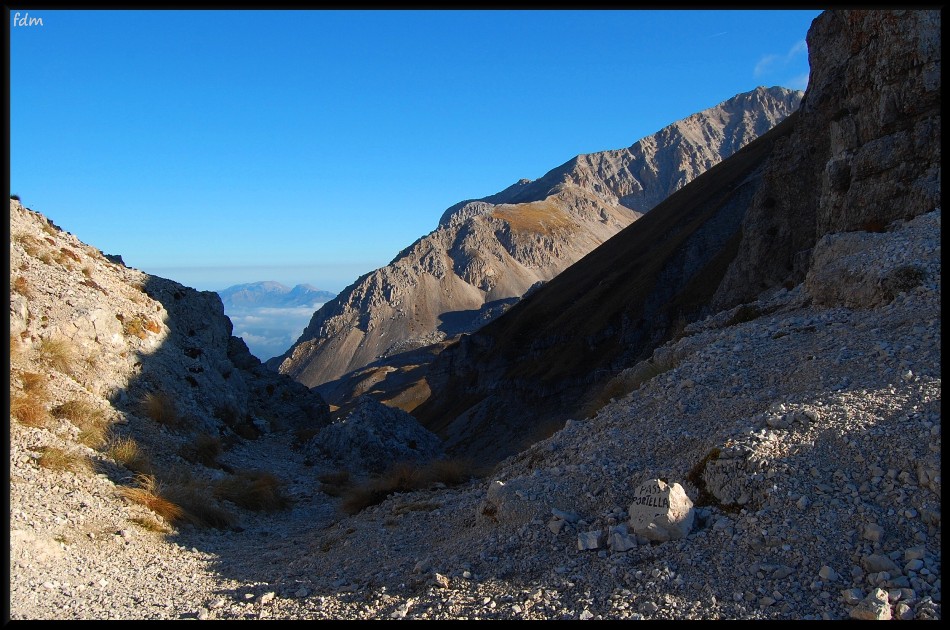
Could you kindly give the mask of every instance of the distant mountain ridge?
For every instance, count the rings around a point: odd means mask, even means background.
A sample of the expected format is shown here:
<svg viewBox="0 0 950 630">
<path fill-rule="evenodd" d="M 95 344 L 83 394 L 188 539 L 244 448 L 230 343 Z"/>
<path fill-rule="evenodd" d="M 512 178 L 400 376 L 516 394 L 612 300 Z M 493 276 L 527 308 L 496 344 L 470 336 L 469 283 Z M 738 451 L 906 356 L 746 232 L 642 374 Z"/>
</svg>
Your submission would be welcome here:
<svg viewBox="0 0 950 630">
<path fill-rule="evenodd" d="M 301 337 L 284 355 L 268 360 L 267 365 L 310 387 L 324 384 L 386 356 L 435 344 L 480 327 L 503 312 L 533 286 L 552 279 L 697 176 L 770 129 L 798 108 L 803 93 L 779 87 L 759 87 L 670 125 L 624 149 L 577 156 L 535 181 L 522 180 L 498 193 L 479 199 L 460 202 L 443 212 L 438 228 L 406 248 L 387 266 L 365 275 L 316 312 Z"/>
<path fill-rule="evenodd" d="M 292 289 L 276 281 L 260 281 L 256 282 L 234 285 L 217 292 L 226 308 L 233 307 L 267 307 L 284 308 L 304 306 L 311 306 L 318 303 L 324 303 L 334 298 L 336 294 L 305 283 L 296 285 Z"/>
</svg>

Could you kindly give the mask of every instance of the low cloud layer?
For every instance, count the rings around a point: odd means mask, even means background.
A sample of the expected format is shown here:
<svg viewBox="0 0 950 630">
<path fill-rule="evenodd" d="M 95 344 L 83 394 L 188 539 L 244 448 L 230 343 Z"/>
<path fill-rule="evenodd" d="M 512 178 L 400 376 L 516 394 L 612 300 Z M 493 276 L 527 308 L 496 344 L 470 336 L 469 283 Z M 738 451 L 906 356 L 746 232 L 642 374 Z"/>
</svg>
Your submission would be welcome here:
<svg viewBox="0 0 950 630">
<path fill-rule="evenodd" d="M 321 307 L 323 303 L 317 303 L 311 306 L 287 308 L 261 307 L 233 307 L 226 309 L 226 314 L 232 321 L 234 329 L 232 334 L 243 339 L 251 352 L 262 361 L 281 354 L 287 350 L 300 336 L 312 317 L 313 313 Z"/>
</svg>

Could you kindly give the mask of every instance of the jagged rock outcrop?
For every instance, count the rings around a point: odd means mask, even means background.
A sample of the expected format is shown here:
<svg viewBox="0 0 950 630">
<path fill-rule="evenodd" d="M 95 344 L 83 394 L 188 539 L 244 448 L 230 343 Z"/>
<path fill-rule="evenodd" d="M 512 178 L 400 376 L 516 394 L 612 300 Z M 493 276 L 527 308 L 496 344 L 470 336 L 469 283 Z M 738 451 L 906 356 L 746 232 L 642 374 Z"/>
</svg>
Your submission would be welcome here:
<svg viewBox="0 0 950 630">
<path fill-rule="evenodd" d="M 425 346 L 480 327 L 537 283 L 550 280 L 679 188 L 774 126 L 797 108 L 802 93 L 776 87 L 745 93 L 675 123 L 625 149 L 578 156 L 534 181 L 523 180 L 494 195 L 457 204 L 444 211 L 438 228 L 401 252 L 389 265 L 363 276 L 317 312 L 299 339 L 284 355 L 268 360 L 267 365 L 311 387 L 320 385 L 386 356 Z"/>
<path fill-rule="evenodd" d="M 848 230 L 884 230 L 893 219 L 911 217 L 939 205 L 939 11 L 832 11 L 818 17 L 808 35 L 813 75 L 801 108 L 772 130 L 670 197 L 632 225 L 493 322 L 442 352 L 427 371 L 431 397 L 412 413 L 446 440 L 448 451 L 502 458 L 549 433 L 569 418 L 579 416 L 608 379 L 651 355 L 653 349 L 692 321 L 801 283 L 810 272 L 809 287 L 819 299 L 837 299 L 828 288 L 827 252 L 836 258 L 847 245 L 845 236 L 813 248 L 823 235 Z M 881 277 L 853 277 L 837 293 L 864 286 L 863 303 L 874 304 L 921 280 L 915 270 L 896 265 Z M 755 314 L 741 310 L 732 314 L 739 319 Z"/>
</svg>

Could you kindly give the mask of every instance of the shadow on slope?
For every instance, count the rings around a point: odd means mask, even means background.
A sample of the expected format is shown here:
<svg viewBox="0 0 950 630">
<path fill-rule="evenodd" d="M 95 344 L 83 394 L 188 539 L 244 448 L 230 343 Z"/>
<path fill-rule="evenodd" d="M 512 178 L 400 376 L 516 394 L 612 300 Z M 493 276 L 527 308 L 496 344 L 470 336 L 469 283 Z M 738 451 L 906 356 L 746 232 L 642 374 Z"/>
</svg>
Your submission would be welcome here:
<svg viewBox="0 0 950 630">
<path fill-rule="evenodd" d="M 682 189 L 494 321 L 443 352 L 430 367 L 428 378 L 433 395 L 413 412 L 422 423 L 445 439 L 452 454 L 497 462 L 551 433 L 582 409 L 591 390 L 622 369 L 647 356 L 681 326 L 708 314 L 706 307 L 737 250 L 742 220 L 761 182 L 761 169 L 777 141 L 791 134 L 799 117 L 797 111 L 776 127 Z"/>
</svg>

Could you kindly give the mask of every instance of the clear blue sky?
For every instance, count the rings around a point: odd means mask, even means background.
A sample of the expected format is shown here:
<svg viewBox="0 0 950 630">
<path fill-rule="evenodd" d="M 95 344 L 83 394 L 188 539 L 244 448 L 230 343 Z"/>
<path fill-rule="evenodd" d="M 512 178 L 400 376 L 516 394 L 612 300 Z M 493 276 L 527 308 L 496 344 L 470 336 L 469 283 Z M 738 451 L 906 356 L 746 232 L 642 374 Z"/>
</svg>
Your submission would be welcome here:
<svg viewBox="0 0 950 630">
<path fill-rule="evenodd" d="M 761 85 L 804 89 L 809 75 L 805 34 L 819 10 L 531 11 L 29 11 L 43 26 L 18 26 L 10 12 L 11 190 L 27 205 L 106 253 L 121 254 L 128 265 L 202 289 L 221 289 L 236 283 L 270 280 L 340 291 L 362 274 L 386 264 L 402 249 L 434 229 L 443 210 L 458 201 L 494 194 L 521 178 L 535 179 L 576 155 L 628 146 L 674 121 Z"/>
</svg>

